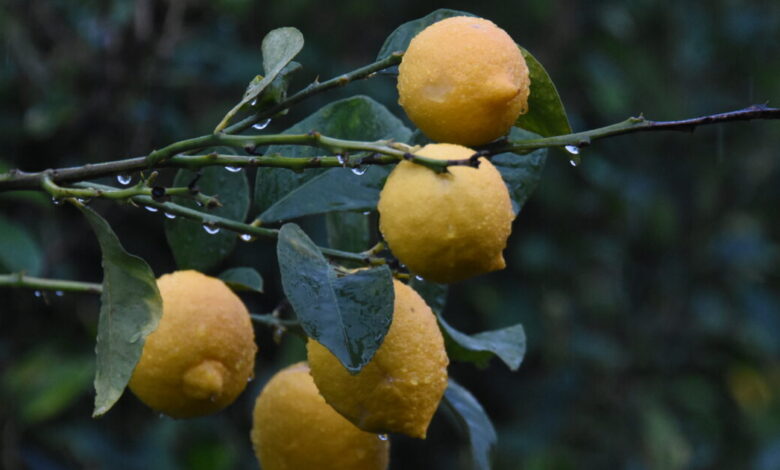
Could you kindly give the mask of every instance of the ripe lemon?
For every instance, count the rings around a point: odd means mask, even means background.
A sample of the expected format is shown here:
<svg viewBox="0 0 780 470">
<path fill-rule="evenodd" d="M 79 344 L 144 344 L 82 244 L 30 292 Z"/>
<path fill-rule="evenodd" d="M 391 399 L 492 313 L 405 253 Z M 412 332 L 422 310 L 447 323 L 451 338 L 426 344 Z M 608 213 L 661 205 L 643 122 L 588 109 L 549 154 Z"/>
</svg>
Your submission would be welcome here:
<svg viewBox="0 0 780 470">
<path fill-rule="evenodd" d="M 309 367 L 304 363 L 298 363 L 283 369 L 272 377 L 257 399 L 254 410 L 251 437 L 255 452 L 263 470 L 297 470 L 301 469 L 334 470 L 383 470 L 387 468 L 389 459 L 389 442 L 386 437 L 382 439 L 378 435 L 360 430 L 330 407 L 319 393 L 309 373 Z"/>
<path fill-rule="evenodd" d="M 475 146 L 487 143 L 507 133 L 520 114 L 527 112 L 530 85 L 529 70 L 520 50 L 508 34 L 489 20 L 462 16 L 444 19 L 429 26 L 412 39 L 399 67 L 398 84 L 399 102 L 409 117 L 427 137 L 435 141 Z"/>
<path fill-rule="evenodd" d="M 331 352 L 315 340 L 309 339 L 307 346 L 311 374 L 321 394 L 331 406 L 362 430 L 378 433 L 396 432 L 419 438 L 425 438 L 427 428 L 447 386 L 447 369 L 448 361 L 442 336 L 433 313 L 420 296 L 410 287 L 394 280 L 395 299 L 392 324 L 382 344 L 370 362 L 357 375 L 351 375 Z"/>
<path fill-rule="evenodd" d="M 231 404 L 243 390 L 253 373 L 254 361 L 257 349 L 249 313 L 241 300 L 220 280 L 195 271 L 178 271 L 159 278 L 157 282 L 163 302 L 163 314 L 157 329 L 147 337 L 142 354 L 129 383 L 131 391 L 149 407 L 175 418 L 194 417 L 213 413 Z"/>
<path fill-rule="evenodd" d="M 378 205 L 380 230 L 394 255 L 413 272 L 431 281 L 445 283 L 453 282 L 504 268 L 505 264 L 502 253 L 510 233 L 514 216 L 508 191 L 498 170 L 484 158 L 480 158 L 479 168 L 452 166 L 448 168 L 449 172 L 438 174 L 423 166 L 406 161 L 399 163 L 389 176 L 380 194 Z M 474 155 L 473 150 L 453 144 L 429 144 L 414 154 L 437 159 L 464 159 Z"/>
</svg>

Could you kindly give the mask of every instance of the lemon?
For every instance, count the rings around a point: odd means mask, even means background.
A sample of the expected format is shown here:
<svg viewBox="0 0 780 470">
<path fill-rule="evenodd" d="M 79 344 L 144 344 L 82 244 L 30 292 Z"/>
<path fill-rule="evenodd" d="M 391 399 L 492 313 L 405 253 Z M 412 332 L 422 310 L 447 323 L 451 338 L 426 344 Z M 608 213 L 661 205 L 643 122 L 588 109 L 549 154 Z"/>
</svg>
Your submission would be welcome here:
<svg viewBox="0 0 780 470">
<path fill-rule="evenodd" d="M 157 282 L 163 302 L 163 314 L 157 329 L 147 337 L 141 357 L 129 382 L 130 389 L 139 399 L 151 408 L 175 418 L 195 417 L 215 412 L 231 404 L 244 389 L 253 372 L 255 355 L 257 351 L 250 316 L 242 301 L 220 280 L 195 271 L 178 271 L 159 278 Z"/>
<path fill-rule="evenodd" d="M 301 470 L 306 469 L 329 470 L 383 470 L 387 468 L 389 459 L 389 442 L 387 438 L 360 430 L 330 407 L 319 393 L 309 373 L 309 367 L 304 363 L 298 363 L 284 369 L 275 374 L 262 391 L 255 404 L 251 437 L 255 452 L 263 470 Z"/>
<path fill-rule="evenodd" d="M 530 86 L 529 70 L 520 50 L 508 34 L 489 20 L 462 16 L 444 19 L 429 26 L 412 39 L 399 67 L 398 84 L 399 102 L 409 117 L 426 136 L 435 141 L 472 146 L 484 144 L 506 134 L 519 116 L 527 111 Z"/>
<path fill-rule="evenodd" d="M 362 430 L 378 433 L 398 432 L 417 438 L 425 438 L 427 428 L 447 386 L 447 369 L 448 361 L 442 336 L 433 313 L 420 296 L 410 287 L 396 280 L 394 284 L 395 299 L 392 323 L 381 345 L 370 362 L 356 375 L 350 374 L 332 353 L 315 340 L 309 339 L 307 346 L 311 374 L 321 394 L 331 406 Z"/>
<path fill-rule="evenodd" d="M 439 174 L 418 164 L 406 161 L 399 163 L 389 176 L 380 194 L 378 205 L 380 230 L 394 255 L 413 272 L 430 281 L 448 283 L 504 268 L 505 262 L 502 254 L 509 236 L 514 215 L 508 190 L 498 170 L 486 158 L 480 158 L 479 168 L 464 166 L 449 166 L 448 172 Z M 437 159 L 464 159 L 474 155 L 473 150 L 453 144 L 429 144 L 414 154 Z"/>
</svg>

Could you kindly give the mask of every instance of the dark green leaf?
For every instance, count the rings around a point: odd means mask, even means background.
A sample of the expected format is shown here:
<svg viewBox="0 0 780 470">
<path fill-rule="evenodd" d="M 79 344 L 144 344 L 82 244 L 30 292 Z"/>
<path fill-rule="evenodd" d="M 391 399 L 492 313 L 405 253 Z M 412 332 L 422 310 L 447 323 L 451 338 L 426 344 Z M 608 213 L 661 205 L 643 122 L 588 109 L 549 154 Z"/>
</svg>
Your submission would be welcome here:
<svg viewBox="0 0 780 470">
<path fill-rule="evenodd" d="M 93 416 L 100 416 L 107 412 L 121 396 L 141 355 L 146 337 L 155 330 L 162 314 L 162 303 L 154 274 L 143 259 L 127 253 L 106 221 L 90 208 L 80 205 L 79 209 L 83 212 L 96 234 L 101 250 L 104 275 L 96 347 L 97 365 L 95 379 L 96 396 Z"/>
<path fill-rule="evenodd" d="M 333 212 L 326 215 L 326 226 L 329 246 L 335 249 L 353 252 L 359 252 L 369 249 L 371 231 L 370 220 L 371 215 L 357 212 Z"/>
<path fill-rule="evenodd" d="M 285 134 L 299 134 L 315 131 L 336 138 L 372 141 L 383 139 L 390 139 L 406 143 L 412 132 L 381 104 L 366 96 L 356 96 L 331 103 L 284 131 Z M 352 184 L 360 186 L 373 185 L 380 187 L 386 175 L 375 170 L 360 176 L 351 173 L 347 175 L 342 169 L 321 170 L 309 170 L 299 173 L 284 169 L 258 168 L 254 196 L 255 210 L 262 213 L 283 197 L 317 175 L 334 170 L 345 174 L 341 180 L 350 180 Z M 324 150 L 313 147 L 288 145 L 268 147 L 267 155 L 276 154 L 293 157 L 311 157 L 324 154 Z M 330 204 L 330 190 L 339 190 L 333 186 L 329 191 L 318 194 L 319 201 L 313 201 L 325 205 Z M 335 198 L 343 198 L 343 192 L 338 192 L 331 197 Z M 371 202 L 362 201 L 361 207 L 371 206 Z M 295 205 L 297 200 L 287 202 Z M 321 213 L 326 210 L 317 210 Z"/>
<path fill-rule="evenodd" d="M 165 233 L 178 267 L 182 269 L 195 269 L 203 272 L 215 266 L 231 253 L 235 245 L 237 237 L 233 232 L 222 230 L 215 234 L 209 234 L 199 222 L 183 218 L 178 218 L 171 220 L 165 219 Z M 223 207 L 212 209 L 200 208 L 191 198 L 183 197 L 173 198 L 176 203 L 211 214 L 239 221 L 245 221 L 249 205 L 249 190 L 245 171 L 234 173 L 219 167 L 208 167 L 200 170 L 201 176 L 197 181 L 197 187 L 205 194 L 218 197 Z M 196 178 L 196 173 L 188 170 L 180 170 L 174 180 L 174 186 L 187 186 Z"/>
<path fill-rule="evenodd" d="M 263 38 L 262 47 L 263 63 L 265 74 L 262 78 L 253 80 L 240 103 L 230 110 L 217 127 L 214 132 L 218 132 L 225 128 L 233 117 L 238 112 L 245 106 L 255 100 L 283 69 L 302 49 L 304 42 L 303 36 L 300 31 L 292 27 L 283 27 L 271 31 Z"/>
<path fill-rule="evenodd" d="M 518 118 L 515 125 L 544 137 L 568 134 L 572 132 L 565 110 L 557 90 L 554 84 L 544 68 L 526 49 L 519 46 L 528 66 L 531 80 L 528 107 L 528 112 Z"/>
<path fill-rule="evenodd" d="M 263 278 L 254 268 L 244 267 L 235 267 L 227 270 L 220 274 L 219 278 L 225 282 L 229 287 L 235 291 L 252 291 L 262 293 L 263 291 Z"/>
<path fill-rule="evenodd" d="M 30 275 L 34 276 L 39 275 L 42 267 L 42 252 L 40 247 L 25 227 L 0 216 L 0 272 L 19 272 L 23 271 Z"/>
<path fill-rule="evenodd" d="M 476 470 L 490 470 L 493 454 L 497 441 L 497 436 L 492 423 L 482 407 L 469 391 L 450 379 L 449 383 L 444 395 L 443 404 L 454 420 L 461 434 L 467 436 L 471 448 L 472 468 Z"/>
<path fill-rule="evenodd" d="M 526 336 L 522 325 L 518 324 L 502 329 L 482 332 L 474 335 L 467 335 L 458 331 L 448 324 L 439 313 L 437 317 L 445 339 L 448 355 L 451 359 L 476 363 L 479 367 L 485 367 L 493 356 L 498 356 L 513 372 L 519 368 L 526 350 Z"/>
<path fill-rule="evenodd" d="M 514 212 L 517 214 L 530 196 L 536 189 L 541 178 L 548 153 L 547 149 L 539 149 L 533 152 L 526 154 L 504 153 L 496 155 L 490 161 L 495 165 L 501 174 L 509 190 Z M 509 139 L 515 141 L 538 138 L 539 136 L 518 128 L 513 128 L 509 134 Z"/>
<path fill-rule="evenodd" d="M 382 186 L 389 173 L 389 168 L 377 166 L 372 166 L 361 176 L 354 175 L 348 168 L 334 168 L 318 175 L 291 191 L 276 202 L 259 216 L 261 222 L 276 222 L 304 216 L 337 211 L 366 211 L 375 209 Z"/>
<path fill-rule="evenodd" d="M 467 12 L 449 9 L 439 9 L 423 17 L 404 23 L 397 28 L 387 37 L 380 50 L 377 56 L 377 60 L 383 59 L 395 52 L 405 51 L 413 38 L 426 27 L 443 19 L 455 16 L 477 16 Z M 397 72 L 397 66 L 387 70 L 390 72 Z"/>
<path fill-rule="evenodd" d="M 368 363 L 382 342 L 392 320 L 394 296 L 391 271 L 385 266 L 357 271 L 348 275 L 342 275 L 337 272 L 305 233 L 296 224 L 285 224 L 280 230 L 277 248 L 282 284 L 286 295 L 307 335 L 317 340 L 333 353 L 350 372 L 357 373 Z"/>
<path fill-rule="evenodd" d="M 409 284 L 425 301 L 428 306 L 439 316 L 443 311 L 446 303 L 448 290 L 448 285 L 429 282 L 414 277 Z"/>
</svg>

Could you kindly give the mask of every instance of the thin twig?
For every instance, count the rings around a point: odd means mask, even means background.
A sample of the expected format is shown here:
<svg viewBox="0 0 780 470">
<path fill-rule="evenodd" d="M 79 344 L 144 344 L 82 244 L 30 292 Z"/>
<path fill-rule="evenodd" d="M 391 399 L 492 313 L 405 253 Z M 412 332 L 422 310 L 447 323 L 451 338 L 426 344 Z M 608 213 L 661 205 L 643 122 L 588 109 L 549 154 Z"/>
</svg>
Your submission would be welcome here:
<svg viewBox="0 0 780 470">
<path fill-rule="evenodd" d="M 16 273 L 0 275 L 0 286 L 20 288 L 28 288 L 43 291 L 43 290 L 59 292 L 77 292 L 98 294 L 102 292 L 102 284 L 66 280 L 48 279 L 28 276 L 22 272 Z"/>
</svg>

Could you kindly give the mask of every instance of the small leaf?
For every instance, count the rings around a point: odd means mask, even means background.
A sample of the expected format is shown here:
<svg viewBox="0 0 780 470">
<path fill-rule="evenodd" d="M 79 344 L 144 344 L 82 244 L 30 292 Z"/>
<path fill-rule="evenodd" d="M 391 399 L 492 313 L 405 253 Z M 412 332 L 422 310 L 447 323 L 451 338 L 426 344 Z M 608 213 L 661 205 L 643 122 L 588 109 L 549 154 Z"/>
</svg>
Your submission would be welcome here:
<svg viewBox="0 0 780 470">
<path fill-rule="evenodd" d="M 521 50 L 528 66 L 531 80 L 528 107 L 528 112 L 518 117 L 515 125 L 529 131 L 545 137 L 568 134 L 572 132 L 562 101 L 554 84 L 543 66 L 523 47 L 518 46 Z"/>
<path fill-rule="evenodd" d="M 417 277 L 413 277 L 409 284 L 425 301 L 428 306 L 439 316 L 443 311 L 447 300 L 448 286 L 447 284 L 440 284 L 418 279 Z"/>
<path fill-rule="evenodd" d="M 233 291 L 252 291 L 262 293 L 263 291 L 263 278 L 254 268 L 244 267 L 235 267 L 227 270 L 221 273 L 218 277 L 228 285 Z"/>
<path fill-rule="evenodd" d="M 300 31 L 292 27 L 284 27 L 273 30 L 266 35 L 262 43 L 263 64 L 265 73 L 264 77 L 252 81 L 241 102 L 228 112 L 214 131 L 216 133 L 227 127 L 231 119 L 245 106 L 257 98 L 267 86 L 271 84 L 284 67 L 299 53 L 303 46 L 304 42 L 303 36 Z"/>
<path fill-rule="evenodd" d="M 304 183 L 281 198 L 258 217 L 264 223 L 283 221 L 309 215 L 338 211 L 365 211 L 375 209 L 379 198 L 379 193 L 390 171 L 387 167 L 371 166 L 362 177 L 355 175 L 349 169 L 341 168 L 335 168 L 320 174 Z"/>
<path fill-rule="evenodd" d="M 326 215 L 326 227 L 329 247 L 336 249 L 353 252 L 360 252 L 368 249 L 371 235 L 370 214 L 366 214 L 358 212 L 333 212 Z"/>
<path fill-rule="evenodd" d="M 406 142 L 412 132 L 396 117 L 381 104 L 366 96 L 357 96 L 330 103 L 286 130 L 283 134 L 300 134 L 316 131 L 335 138 L 371 141 L 389 139 L 400 142 Z M 341 181 L 349 181 L 358 186 L 374 185 L 381 187 L 386 173 L 382 174 L 375 170 L 369 171 L 361 177 L 343 169 L 319 170 L 313 169 L 298 173 L 289 170 L 270 168 L 258 168 L 254 196 L 255 210 L 262 213 L 286 195 L 313 178 L 325 172 L 345 173 L 337 178 Z M 276 154 L 293 157 L 311 157 L 323 154 L 323 150 L 315 147 L 289 145 L 269 147 L 265 155 Z M 337 199 L 343 197 L 343 190 L 331 195 L 330 191 L 339 187 L 332 187 L 316 196 L 323 199 L 316 203 L 327 205 L 331 197 Z M 356 206 L 372 208 L 376 201 L 372 194 L 369 201 L 365 200 Z M 295 199 L 287 203 L 293 205 L 302 201 Z M 314 213 L 324 212 L 322 209 Z"/>
<path fill-rule="evenodd" d="M 95 232 L 101 249 L 104 275 L 96 347 L 97 365 L 95 379 L 96 396 L 93 416 L 97 417 L 107 412 L 121 396 L 141 355 L 147 336 L 156 329 L 162 314 L 162 302 L 153 272 L 143 259 L 127 253 L 106 221 L 90 208 L 78 205 Z"/>
<path fill-rule="evenodd" d="M 340 275 L 328 262 L 307 235 L 296 224 L 286 224 L 280 229 L 277 247 L 283 289 L 306 334 L 322 344 L 333 353 L 350 372 L 357 373 L 369 362 L 382 342 L 392 320 L 394 297 L 391 270 L 386 266 L 358 270 L 348 275 Z"/>
<path fill-rule="evenodd" d="M 498 154 L 491 158 L 491 162 L 497 167 L 509 190 L 514 212 L 517 214 L 530 196 L 536 189 L 541 178 L 548 153 L 547 149 L 539 149 L 527 154 L 506 153 Z M 538 138 L 539 136 L 518 128 L 512 128 L 509 134 L 510 141 L 518 141 Z"/>
<path fill-rule="evenodd" d="M 0 216 L 0 272 L 25 272 L 30 275 L 35 276 L 39 275 L 41 271 L 43 262 L 42 257 L 42 251 L 40 247 L 25 227 L 5 218 Z"/>
<path fill-rule="evenodd" d="M 179 268 L 205 271 L 217 265 L 229 255 L 235 247 L 237 235 L 231 231 L 222 230 L 214 234 L 209 234 L 199 222 L 179 217 L 173 220 L 165 219 L 165 231 L 167 240 Z M 246 175 L 244 171 L 233 173 L 220 167 L 208 167 L 200 170 L 201 175 L 196 184 L 202 193 L 212 196 L 217 196 L 223 207 L 211 209 L 198 207 L 193 199 L 185 197 L 173 197 L 175 203 L 211 214 L 239 221 L 245 221 L 249 206 L 249 189 Z M 188 170 L 180 170 L 174 180 L 174 186 L 188 186 L 196 177 L 196 173 Z"/>
<path fill-rule="evenodd" d="M 447 323 L 439 313 L 437 317 L 444 336 L 448 354 L 451 359 L 476 363 L 479 367 L 485 367 L 493 356 L 499 357 L 513 372 L 518 369 L 523 359 L 526 349 L 526 336 L 522 325 L 518 324 L 498 330 L 487 331 L 471 335 L 467 335 L 458 331 Z"/>
<path fill-rule="evenodd" d="M 461 434 L 467 436 L 470 445 L 473 469 L 478 470 L 490 470 L 493 454 L 497 441 L 497 435 L 492 423 L 482 407 L 469 391 L 450 379 L 442 401 L 443 405 L 449 412 Z"/>
<path fill-rule="evenodd" d="M 404 23 L 397 28 L 387 37 L 380 50 L 377 56 L 377 60 L 383 59 L 395 52 L 405 51 L 413 38 L 426 27 L 443 19 L 455 16 L 477 16 L 467 12 L 449 9 L 439 9 L 423 17 Z M 392 73 L 397 73 L 397 66 L 387 70 Z"/>
</svg>

